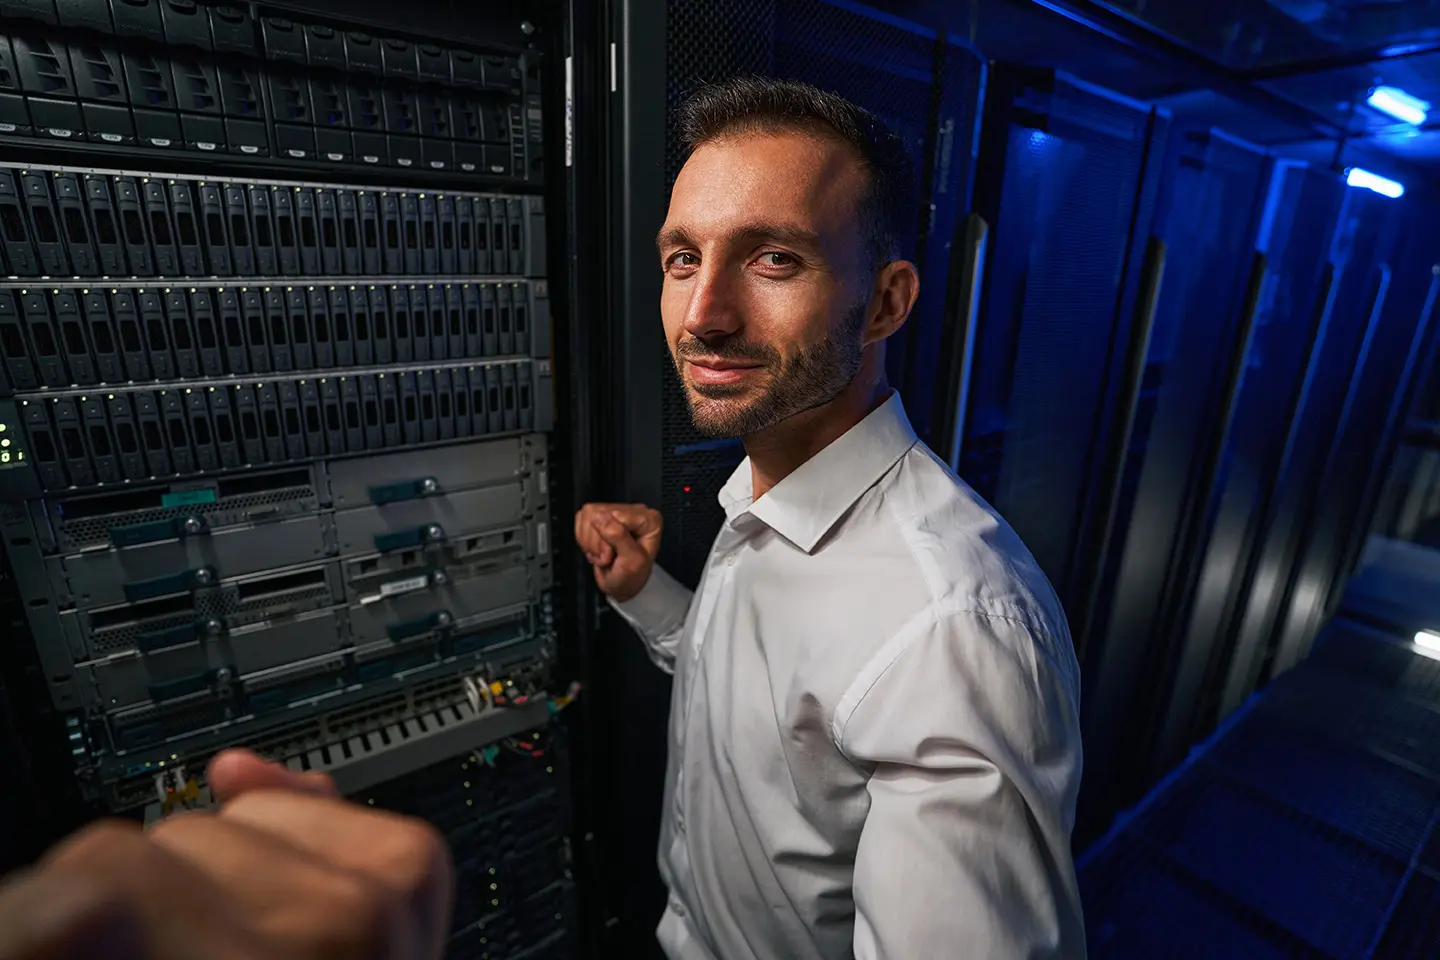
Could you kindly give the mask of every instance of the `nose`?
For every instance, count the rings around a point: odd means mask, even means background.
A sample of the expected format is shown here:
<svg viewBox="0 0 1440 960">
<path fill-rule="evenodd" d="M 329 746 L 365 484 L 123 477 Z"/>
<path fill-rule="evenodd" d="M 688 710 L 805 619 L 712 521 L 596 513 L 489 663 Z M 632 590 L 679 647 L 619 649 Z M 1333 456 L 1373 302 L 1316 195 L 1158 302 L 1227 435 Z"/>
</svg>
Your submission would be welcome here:
<svg viewBox="0 0 1440 960">
<path fill-rule="evenodd" d="M 703 264 L 690 283 L 690 297 L 686 309 L 684 327 L 686 333 L 698 339 L 705 340 L 729 336 L 738 332 L 743 324 L 743 317 L 737 293 L 737 279 L 724 263 Z"/>
</svg>

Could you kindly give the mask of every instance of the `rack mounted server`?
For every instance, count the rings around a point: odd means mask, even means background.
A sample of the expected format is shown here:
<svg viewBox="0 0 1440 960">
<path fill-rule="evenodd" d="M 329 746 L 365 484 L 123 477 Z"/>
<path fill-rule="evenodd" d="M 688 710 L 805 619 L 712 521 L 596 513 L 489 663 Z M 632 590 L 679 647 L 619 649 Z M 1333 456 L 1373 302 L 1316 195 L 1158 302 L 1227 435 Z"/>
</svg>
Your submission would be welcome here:
<svg viewBox="0 0 1440 960">
<path fill-rule="evenodd" d="M 334 185 L 36 167 L 0 167 L 24 229 L 6 233 L 6 263 L 47 264 L 55 276 L 1 281 L 0 484 L 24 506 L 8 512 L 4 529 L 57 707 L 84 715 L 80 741 L 99 780 L 125 779 L 165 758 L 227 742 L 278 711 L 293 720 L 297 702 L 333 707 L 370 693 L 374 681 L 417 668 L 457 671 L 503 642 L 540 638 L 549 572 L 546 442 L 553 415 L 543 213 L 538 197 L 375 190 Z M 144 241 L 112 261 L 90 238 L 118 237 L 92 227 L 111 209 L 101 197 L 132 194 L 155 202 L 130 218 L 148 229 Z M 188 271 L 182 278 L 73 277 L 73 266 L 104 261 Z M 231 220 L 255 228 L 245 234 L 193 227 L 225 218 L 192 212 L 228 194 L 243 202 Z M 248 267 L 250 275 L 222 280 L 203 271 L 216 264 Z M 42 229 L 46 222 L 75 224 L 62 237 Z M 289 269 L 295 276 L 266 277 L 264 268 Z M 336 273 L 375 265 L 378 275 Z"/>
<path fill-rule="evenodd" d="M 0 133 L 8 137 L 222 157 L 258 165 L 343 166 L 479 174 L 523 182 L 543 181 L 540 66 L 535 52 L 463 49 L 444 42 L 385 36 L 335 20 L 307 22 L 275 7 L 242 3 L 203 4 L 185 0 L 8 0 L 4 7 L 6 31 L 0 34 Z"/>
<path fill-rule="evenodd" d="M 80 791 L 102 811 L 153 816 L 178 802 L 204 802 L 203 764 L 220 749 L 241 743 L 298 769 L 327 770 L 346 793 L 437 819 L 464 862 L 454 955 L 563 955 L 572 912 L 559 753 L 541 764 L 536 743 L 558 741 L 549 691 L 556 644 L 550 496 L 554 386 L 539 51 L 398 36 L 279 6 L 159 0 L 0 0 L 0 531 L 49 695 L 63 722 Z M 413 803 L 437 773 L 474 767 L 463 783 L 487 783 L 479 811 Z"/>
</svg>

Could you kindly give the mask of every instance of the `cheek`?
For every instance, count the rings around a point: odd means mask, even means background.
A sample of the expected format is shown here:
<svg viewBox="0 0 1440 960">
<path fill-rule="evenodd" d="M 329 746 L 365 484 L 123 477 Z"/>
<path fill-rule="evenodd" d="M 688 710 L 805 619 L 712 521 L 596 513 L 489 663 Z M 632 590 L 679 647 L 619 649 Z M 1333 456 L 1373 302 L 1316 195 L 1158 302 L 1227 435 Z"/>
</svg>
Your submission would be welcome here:
<svg viewBox="0 0 1440 960">
<path fill-rule="evenodd" d="M 804 282 L 790 281 L 786 282 L 759 282 L 747 289 L 746 318 L 747 339 L 774 347 L 784 357 L 801 352 L 822 342 L 830 336 L 832 324 L 832 307 L 827 292 Z"/>
</svg>

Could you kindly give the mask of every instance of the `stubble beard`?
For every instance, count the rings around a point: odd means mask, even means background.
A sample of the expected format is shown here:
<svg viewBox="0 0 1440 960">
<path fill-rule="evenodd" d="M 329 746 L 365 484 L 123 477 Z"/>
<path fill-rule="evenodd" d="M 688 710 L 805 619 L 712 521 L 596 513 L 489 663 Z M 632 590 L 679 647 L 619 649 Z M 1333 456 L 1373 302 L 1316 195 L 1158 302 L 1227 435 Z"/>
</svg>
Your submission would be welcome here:
<svg viewBox="0 0 1440 960">
<path fill-rule="evenodd" d="M 739 343 L 721 339 L 706 342 L 691 340 L 680 343 L 673 359 L 685 390 L 694 427 L 703 437 L 732 439 L 752 435 L 797 415 L 831 402 L 851 383 L 861 367 L 863 352 L 860 335 L 868 302 L 863 299 L 853 306 L 834 332 L 824 340 L 788 358 L 783 358 L 769 345 Z M 684 379 L 684 359 L 688 356 L 703 356 L 760 363 L 770 377 L 758 395 L 752 395 L 755 388 L 747 384 L 696 384 Z"/>
</svg>

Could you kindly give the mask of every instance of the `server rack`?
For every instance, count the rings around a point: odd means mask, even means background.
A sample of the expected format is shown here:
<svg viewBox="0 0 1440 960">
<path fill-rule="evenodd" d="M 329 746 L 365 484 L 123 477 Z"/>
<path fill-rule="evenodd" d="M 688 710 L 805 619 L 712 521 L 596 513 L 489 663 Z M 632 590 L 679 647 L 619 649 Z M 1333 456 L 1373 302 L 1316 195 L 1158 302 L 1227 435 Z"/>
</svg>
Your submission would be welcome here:
<svg viewBox="0 0 1440 960">
<path fill-rule="evenodd" d="M 1077 647 L 1082 652 L 1088 781 L 1082 806 L 1082 839 L 1128 796 L 1134 769 L 1133 731 L 1148 729 L 1143 719 L 1170 692 L 1165 680 L 1176 670 L 1180 652 L 1168 631 L 1169 611 L 1188 585 L 1193 555 L 1201 538 L 1205 510 L 1233 422 L 1235 401 L 1243 377 L 1268 264 L 1255 249 L 1272 162 L 1262 150 L 1214 129 L 1177 129 L 1169 148 L 1154 230 L 1170 248 L 1137 402 L 1133 435 L 1125 449 L 1111 531 L 1094 563 L 1085 620 L 1074 623 Z"/>
<path fill-rule="evenodd" d="M 1014 525 L 1059 593 L 1072 619 L 1081 623 L 1095 546 L 1104 533 L 1099 518 L 1103 482 L 1114 467 L 1102 454 L 1132 417 L 1136 386 L 1124 372 L 1144 355 L 1164 261 L 1163 251 L 1152 242 L 1152 221 L 1169 124 L 1166 113 L 1050 70 L 1004 65 L 993 68 L 988 83 L 975 190 L 975 212 L 990 229 L 973 324 L 964 420 L 951 416 L 943 442 L 960 475 Z"/>
<path fill-rule="evenodd" d="M 564 141 L 562 55 L 577 38 L 565 5 L 493 5 L 461 16 L 422 4 L 404 24 L 377 4 L 225 4 L 170 0 L 43 0 L 0 4 L 0 131 L 0 530 L 46 693 L 63 726 L 70 775 L 89 811 L 151 817 L 206 800 L 203 763 L 220 748 L 242 743 L 298 769 L 329 770 L 343 791 L 429 816 L 447 830 L 463 868 L 486 876 L 459 897 L 451 956 L 570 956 L 577 947 L 566 734 L 553 715 L 572 698 L 556 667 L 588 627 L 573 604 L 574 577 L 554 532 L 555 492 L 576 490 L 568 412 L 568 331 L 575 233 L 563 205 L 574 196 L 565 165 L 545 162 Z"/>
<path fill-rule="evenodd" d="M 1318 389 L 1293 428 L 1293 472 L 1279 481 L 1293 495 L 1276 504 L 1261 565 L 1276 553 L 1283 557 L 1285 575 L 1274 586 L 1257 576 L 1220 706 L 1222 715 L 1235 708 L 1264 679 L 1293 665 L 1304 655 L 1314 631 L 1314 604 L 1339 572 L 1332 542 L 1354 524 L 1369 522 L 1354 510 L 1384 427 L 1386 399 L 1406 386 L 1400 374 L 1413 346 L 1423 343 L 1430 318 L 1427 306 L 1438 247 L 1426 229 L 1428 211 L 1392 204 L 1367 191 L 1352 191 L 1337 235 L 1337 258 L 1344 258 L 1345 283 L 1337 297 L 1337 315 L 1345 320 L 1344 335 L 1334 337 L 1316 361 Z M 1303 518 L 1293 531 L 1286 529 L 1295 514 Z"/>
</svg>

